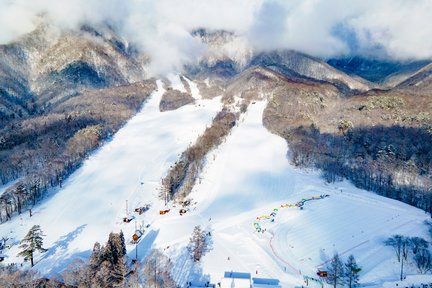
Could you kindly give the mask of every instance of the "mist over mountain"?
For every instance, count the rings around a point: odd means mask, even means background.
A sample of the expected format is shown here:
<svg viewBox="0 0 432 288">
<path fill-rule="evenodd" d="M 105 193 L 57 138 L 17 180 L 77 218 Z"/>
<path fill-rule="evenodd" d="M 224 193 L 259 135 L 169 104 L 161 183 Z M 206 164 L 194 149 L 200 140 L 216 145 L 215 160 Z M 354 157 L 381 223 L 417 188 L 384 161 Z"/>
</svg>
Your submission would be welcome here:
<svg viewBox="0 0 432 288">
<path fill-rule="evenodd" d="M 135 0 L 124 2 L 116 0 L 102 1 L 80 1 L 64 0 L 53 3 L 45 0 L 26 1 L 19 0 L 0 2 L 1 23 L 0 43 L 9 43 L 18 37 L 33 30 L 42 22 L 47 22 L 61 30 L 79 30 L 84 24 L 93 26 L 107 23 L 129 42 L 133 43 L 144 52 L 151 56 L 150 69 L 153 73 L 165 73 L 175 69 L 180 70 L 184 64 L 196 62 L 209 47 L 196 42 L 190 32 L 200 27 L 210 30 L 227 30 L 243 37 L 254 51 L 261 52 L 282 49 L 294 50 L 317 57 L 326 58 L 353 55 L 360 55 L 370 58 L 384 58 L 398 60 L 430 59 L 432 55 L 432 40 L 426 36 L 432 33 L 428 18 L 432 11 L 432 3 L 426 0 L 414 1 L 395 0 L 373 1 L 310 0 L 301 1 L 259 0 L 209 1 L 186 0 L 181 2 L 168 0 L 156 1 L 141 1 Z M 23 19 L 18 23 L 13 19 Z"/>
</svg>

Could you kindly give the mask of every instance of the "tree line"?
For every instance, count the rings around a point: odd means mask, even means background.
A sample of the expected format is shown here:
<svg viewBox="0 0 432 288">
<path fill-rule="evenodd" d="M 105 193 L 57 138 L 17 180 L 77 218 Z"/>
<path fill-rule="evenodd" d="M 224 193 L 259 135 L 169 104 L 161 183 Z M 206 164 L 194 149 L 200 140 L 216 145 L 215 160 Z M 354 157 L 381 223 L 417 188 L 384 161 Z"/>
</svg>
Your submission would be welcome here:
<svg viewBox="0 0 432 288">
<path fill-rule="evenodd" d="M 341 259 L 338 253 L 335 253 L 333 257 L 329 263 L 326 268 L 328 273 L 326 279 L 327 283 L 332 285 L 334 288 L 343 286 L 348 285 L 346 286 L 350 288 L 359 286 L 360 273 L 362 269 L 357 264 L 355 259 L 353 255 L 350 255 L 345 264 Z"/>
<path fill-rule="evenodd" d="M 330 182 L 346 178 L 352 181 L 356 186 L 390 198 L 398 200 L 422 209 L 428 212 L 432 213 L 432 192 L 431 188 L 432 160 L 432 134 L 421 128 L 396 126 L 386 127 L 382 126 L 354 128 L 346 125 L 342 127 L 339 134 L 321 133 L 314 125 L 308 127 L 299 127 L 288 131 L 286 137 L 290 147 L 289 153 L 291 160 L 295 165 L 306 166 L 314 166 L 322 170 L 324 178 Z"/>
<path fill-rule="evenodd" d="M 223 139 L 227 136 L 235 125 L 239 115 L 235 113 L 231 112 L 225 108 L 217 114 L 213 120 L 211 126 L 207 128 L 201 136 L 199 136 L 195 143 L 189 147 L 181 154 L 180 159 L 175 162 L 170 168 L 167 174 L 162 180 L 162 191 L 159 197 L 167 202 L 176 198 L 181 201 L 183 201 L 191 191 L 198 177 L 203 165 L 207 153 L 222 143 Z"/>
<path fill-rule="evenodd" d="M 146 257 L 145 262 L 141 264 L 138 259 L 130 259 L 127 255 L 126 244 L 124 235 L 122 231 L 118 233 L 111 232 L 106 243 L 103 245 L 98 242 L 94 244 L 91 255 L 87 260 L 77 259 L 70 264 L 58 278 L 45 278 L 32 270 L 26 269 L 20 269 L 18 265 L 0 266 L 0 287 L 44 287 L 85 288 L 114 287 L 122 288 L 131 287 L 173 288 L 178 287 L 171 274 L 174 262 L 160 250 L 152 249 Z M 25 261 L 30 260 L 32 268 L 34 264 L 33 260 L 37 252 L 43 253 L 47 251 L 43 246 L 43 239 L 44 235 L 39 225 L 34 225 L 20 242 L 20 251 L 18 255 L 24 257 Z M 212 247 L 211 234 L 199 226 L 195 226 L 186 249 L 193 263 L 199 262 L 202 258 Z"/>
<path fill-rule="evenodd" d="M 410 237 L 402 235 L 397 234 L 390 237 L 385 241 L 385 245 L 392 247 L 395 253 L 397 260 L 400 264 L 400 280 L 404 280 L 404 265 L 407 266 L 409 260 L 414 263 L 419 273 L 424 274 L 428 273 L 432 271 L 432 256 L 429 249 L 429 242 L 421 237 Z"/>
</svg>

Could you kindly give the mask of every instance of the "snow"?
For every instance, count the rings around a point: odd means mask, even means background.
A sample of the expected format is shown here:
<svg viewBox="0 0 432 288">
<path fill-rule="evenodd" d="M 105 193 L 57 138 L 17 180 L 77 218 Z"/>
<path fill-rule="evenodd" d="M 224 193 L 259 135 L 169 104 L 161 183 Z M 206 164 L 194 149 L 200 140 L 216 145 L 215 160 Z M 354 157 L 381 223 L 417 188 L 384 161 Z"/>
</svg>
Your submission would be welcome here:
<svg viewBox="0 0 432 288">
<path fill-rule="evenodd" d="M 220 282 L 225 271 L 251 273 L 252 277 L 279 279 L 283 288 L 304 285 L 303 276 L 316 277 L 317 270 L 322 269 L 336 250 L 344 260 L 352 253 L 362 268 L 361 281 L 365 287 L 382 287 L 385 282 L 397 281 L 399 274 L 399 265 L 392 249 L 383 245 L 385 239 L 394 234 L 429 238 L 423 221 L 429 217 L 422 211 L 411 206 L 358 189 L 346 181 L 327 185 L 316 171 L 301 170 L 291 166 L 286 158 L 287 146 L 283 139 L 267 131 L 262 124 L 262 113 L 266 105 L 265 101 L 252 104 L 223 144 L 208 155 L 205 168 L 191 194 L 194 204 L 184 216 L 179 216 L 179 208 L 169 204 L 171 211 L 165 215 L 159 215 L 159 209 L 165 209 L 163 201 L 158 199 L 160 180 L 179 156 L 211 122 L 212 118 L 221 108 L 220 97 L 210 100 L 197 100 L 197 105 L 188 105 L 173 111 L 159 112 L 158 106 L 163 90 L 159 80 L 158 89 L 137 115 L 133 118 L 114 136 L 113 140 L 94 153 L 64 184 L 63 188 L 33 210 L 34 216 L 22 215 L 0 226 L 0 235 L 8 234 L 19 241 L 33 224 L 40 224 L 45 234 L 45 246 L 50 251 L 37 256 L 35 268 L 44 274 L 52 275 L 60 272 L 76 257 L 89 257 L 94 241 L 106 242 L 109 232 L 123 230 L 128 242 L 137 227 L 150 225 L 137 247 L 129 243 L 127 247 L 131 258 L 135 258 L 135 247 L 141 262 L 152 247 L 161 248 L 174 262 L 172 276 L 182 286 L 187 281 L 203 281 Z M 212 233 L 212 249 L 197 265 L 190 260 L 185 248 L 195 225 L 199 225 Z M 322 199 L 306 202 L 303 210 L 292 208 L 281 208 L 282 204 L 294 204 L 302 199 L 323 194 L 331 195 Z M 259 223 L 266 232 L 258 233 L 254 227 L 255 218 L 272 213 L 274 208 L 279 208 L 274 222 L 263 220 Z M 7 262 L 21 262 L 16 256 L 18 249 L 16 245 L 4 252 L 8 255 Z M 146 204 L 152 204 L 150 210 L 140 215 L 131 211 Z M 122 219 L 127 213 L 136 218 L 130 223 L 123 223 Z M 416 274 L 415 268 L 410 263 L 407 267 L 407 274 Z M 188 80 L 193 94 L 194 86 Z"/>
<path fill-rule="evenodd" d="M 188 83 L 190 87 L 192 96 L 195 100 L 201 100 L 202 98 L 196 83 L 192 81 L 186 77 L 183 78 L 188 82 Z"/>
<path fill-rule="evenodd" d="M 181 76 L 177 74 L 175 74 L 169 73 L 167 77 L 171 84 L 171 87 L 176 90 L 178 90 L 182 92 L 186 93 L 187 91 L 182 82 L 180 78 Z"/>
<path fill-rule="evenodd" d="M 431 275 L 409 275 L 402 281 L 395 281 L 385 282 L 382 287 L 386 288 L 401 287 L 426 288 L 431 287 L 432 285 L 432 279 Z M 421 285 L 428 285 L 427 287 L 423 286 Z"/>
<path fill-rule="evenodd" d="M 17 182 L 21 180 L 21 178 L 18 178 L 18 179 L 11 181 L 8 182 L 2 185 L 0 185 L 0 196 L 7 191 L 7 189 L 11 187 L 17 183 Z"/>
</svg>

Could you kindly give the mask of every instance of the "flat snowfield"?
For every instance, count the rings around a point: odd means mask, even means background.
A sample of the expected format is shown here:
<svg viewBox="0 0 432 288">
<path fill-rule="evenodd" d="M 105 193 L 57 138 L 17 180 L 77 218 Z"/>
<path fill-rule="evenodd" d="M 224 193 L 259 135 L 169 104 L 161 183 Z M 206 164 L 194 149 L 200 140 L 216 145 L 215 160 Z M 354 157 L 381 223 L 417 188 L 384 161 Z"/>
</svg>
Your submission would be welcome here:
<svg viewBox="0 0 432 288">
<path fill-rule="evenodd" d="M 346 181 L 327 185 L 316 171 L 300 170 L 290 165 L 286 157 L 287 147 L 285 140 L 267 131 L 262 124 L 262 114 L 267 102 L 252 103 L 225 141 L 207 156 L 204 170 L 190 196 L 193 204 L 185 215 L 179 216 L 179 208 L 170 204 L 165 208 L 163 201 L 159 199 L 161 179 L 183 150 L 201 134 L 221 107 L 220 98 L 201 100 L 199 95 L 194 95 L 196 103 L 173 111 L 159 112 L 159 101 L 164 91 L 158 81 L 158 90 L 145 104 L 142 110 L 121 129 L 110 141 L 97 151 L 64 183 L 64 187 L 33 209 L 33 217 L 23 214 L 0 226 L 0 234 L 15 238 L 15 245 L 34 224 L 39 224 L 46 235 L 44 242 L 48 252 L 37 255 L 35 269 L 50 275 L 59 273 L 75 258 L 89 256 L 96 240 L 103 243 L 107 240 L 109 232 L 123 230 L 128 244 L 128 254 L 133 259 L 136 254 L 143 263 L 151 247 L 159 248 L 166 253 L 174 264 L 172 275 L 180 286 L 191 280 L 205 279 L 215 283 L 220 282 L 224 271 L 249 272 L 255 277 L 280 279 L 282 287 L 305 286 L 304 276 L 315 277 L 318 269 L 324 269 L 334 252 L 338 252 L 344 261 L 352 253 L 362 268 L 361 283 L 369 287 L 382 287 L 384 282 L 398 280 L 399 265 L 392 249 L 383 245 L 384 240 L 394 234 L 428 238 L 426 226 L 422 222 L 429 217 L 421 210 L 356 188 Z M 195 225 L 200 225 L 211 233 L 211 249 L 199 263 L 193 263 L 188 256 L 185 248 Z M 129 242 L 136 228 L 148 226 L 137 248 Z M 22 259 L 17 257 L 18 244 L 6 251 L 7 261 L 20 263 Z M 319 199 L 305 202 L 303 209 L 283 207 L 319 195 L 330 195 Z M 151 209 L 139 216 L 133 209 L 151 203 Z M 417 274 L 413 263 L 407 265 L 407 274 Z M 121 222 L 126 215 L 136 217 L 130 224 Z M 276 208 L 277 212 L 273 222 L 260 216 L 269 216 Z M 159 209 L 172 209 L 165 215 L 159 215 Z M 198 93 L 193 83 L 188 81 L 194 94 Z M 253 224 L 257 222 L 261 229 L 259 233 Z M 178 79 L 175 85 L 182 85 Z"/>
</svg>

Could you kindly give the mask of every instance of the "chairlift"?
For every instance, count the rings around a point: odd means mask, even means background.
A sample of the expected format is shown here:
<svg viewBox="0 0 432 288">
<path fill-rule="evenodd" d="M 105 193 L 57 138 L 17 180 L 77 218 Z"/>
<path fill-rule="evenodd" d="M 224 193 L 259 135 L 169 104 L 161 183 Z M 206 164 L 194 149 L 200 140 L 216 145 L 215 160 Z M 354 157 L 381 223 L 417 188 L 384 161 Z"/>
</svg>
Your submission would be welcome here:
<svg viewBox="0 0 432 288">
<path fill-rule="evenodd" d="M 144 206 L 135 208 L 134 211 L 136 212 L 140 215 L 149 210 L 151 206 L 151 204 L 145 204 Z"/>
<path fill-rule="evenodd" d="M 127 216 L 123 218 L 123 222 L 125 223 L 129 223 L 130 222 L 134 219 L 136 218 L 133 216 Z"/>
<path fill-rule="evenodd" d="M 133 243 L 137 243 L 141 238 L 143 234 L 143 232 L 142 231 L 137 229 L 133 235 L 132 236 L 132 241 Z"/>
</svg>

